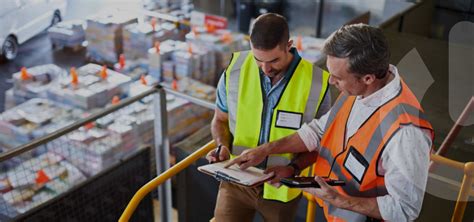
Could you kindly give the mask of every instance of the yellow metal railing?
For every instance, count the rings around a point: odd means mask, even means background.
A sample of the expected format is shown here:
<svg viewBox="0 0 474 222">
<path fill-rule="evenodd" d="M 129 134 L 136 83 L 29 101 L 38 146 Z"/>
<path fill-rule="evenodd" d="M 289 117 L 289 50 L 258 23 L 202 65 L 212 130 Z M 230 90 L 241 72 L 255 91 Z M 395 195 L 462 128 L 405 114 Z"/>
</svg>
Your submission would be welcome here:
<svg viewBox="0 0 474 222">
<path fill-rule="evenodd" d="M 458 222 L 462 221 L 466 207 L 468 199 L 472 190 L 472 185 L 474 181 L 474 162 L 470 162 L 464 163 L 452 160 L 442 156 L 434 154 L 431 154 L 431 160 L 435 163 L 440 164 L 457 169 L 462 170 L 464 173 L 463 181 L 462 181 L 456 204 L 451 221 L 454 222 Z M 315 212 L 316 200 L 313 195 L 308 193 L 304 192 L 304 196 L 307 198 L 308 202 L 306 221 L 311 222 L 315 221 Z"/>
<path fill-rule="evenodd" d="M 140 188 L 133 197 L 122 214 L 119 220 L 121 222 L 127 222 L 130 218 L 140 202 L 144 197 L 155 189 L 160 185 L 193 163 L 201 157 L 205 155 L 210 151 L 215 148 L 215 143 L 213 140 L 208 143 L 184 159 Z M 433 162 L 464 171 L 464 175 L 459 194 L 457 199 L 455 208 L 453 213 L 452 220 L 454 222 L 462 221 L 467 202 L 470 195 L 474 178 L 474 162 L 470 162 L 464 163 L 456 161 L 435 154 L 431 154 L 431 159 Z M 305 192 L 303 194 L 308 201 L 306 221 L 311 222 L 315 221 L 315 214 L 316 200 L 314 196 Z"/>
<path fill-rule="evenodd" d="M 470 162 L 464 163 L 456 161 L 437 155 L 431 155 L 431 160 L 435 163 L 445 165 L 453 168 L 458 169 L 464 172 L 464 176 L 461 185 L 460 189 L 451 221 L 454 222 L 462 221 L 467 203 L 469 197 L 471 192 L 474 178 L 474 162 Z"/>
<path fill-rule="evenodd" d="M 148 194 L 158 187 L 160 185 L 193 163 L 201 157 L 205 155 L 210 151 L 215 148 L 215 143 L 213 140 L 208 143 L 178 163 L 143 186 L 135 193 L 131 200 L 122 214 L 119 220 L 121 222 L 128 222 L 141 200 Z"/>
</svg>

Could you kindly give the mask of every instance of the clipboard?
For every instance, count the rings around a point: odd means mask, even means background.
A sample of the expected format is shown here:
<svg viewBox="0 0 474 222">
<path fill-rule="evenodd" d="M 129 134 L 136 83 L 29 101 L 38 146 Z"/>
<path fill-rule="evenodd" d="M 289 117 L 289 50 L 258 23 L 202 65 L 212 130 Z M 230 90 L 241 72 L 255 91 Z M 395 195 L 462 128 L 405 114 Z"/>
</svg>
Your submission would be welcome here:
<svg viewBox="0 0 474 222">
<path fill-rule="evenodd" d="M 229 160 L 221 162 L 205 165 L 197 168 L 199 171 L 214 177 L 216 180 L 221 181 L 229 182 L 238 185 L 248 187 L 254 187 L 259 185 L 273 178 L 274 174 L 273 172 L 269 174 L 264 174 L 264 170 L 254 167 L 250 167 L 245 170 L 241 170 L 237 165 L 233 165 L 228 168 L 223 168 Z"/>
</svg>

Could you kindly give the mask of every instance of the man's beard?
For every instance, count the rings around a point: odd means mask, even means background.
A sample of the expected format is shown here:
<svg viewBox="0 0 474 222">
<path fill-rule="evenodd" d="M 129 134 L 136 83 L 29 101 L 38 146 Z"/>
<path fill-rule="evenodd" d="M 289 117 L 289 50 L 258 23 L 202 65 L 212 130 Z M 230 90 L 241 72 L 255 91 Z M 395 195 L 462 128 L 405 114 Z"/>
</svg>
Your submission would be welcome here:
<svg viewBox="0 0 474 222">
<path fill-rule="evenodd" d="M 270 73 L 266 74 L 268 77 L 273 78 L 280 75 L 281 74 L 281 70 L 272 70 Z"/>
</svg>

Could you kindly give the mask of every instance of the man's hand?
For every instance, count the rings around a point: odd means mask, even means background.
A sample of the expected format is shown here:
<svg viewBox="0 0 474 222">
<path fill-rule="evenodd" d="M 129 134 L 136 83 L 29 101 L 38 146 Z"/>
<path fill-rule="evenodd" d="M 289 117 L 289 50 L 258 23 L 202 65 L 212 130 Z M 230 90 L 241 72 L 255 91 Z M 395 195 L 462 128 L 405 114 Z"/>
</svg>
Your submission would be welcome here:
<svg viewBox="0 0 474 222">
<path fill-rule="evenodd" d="M 343 197 L 342 196 L 339 192 L 325 182 L 323 178 L 317 176 L 316 175 L 315 180 L 320 186 L 320 188 L 302 188 L 302 190 L 315 196 L 322 199 L 323 200 L 328 202 L 333 205 L 338 206 L 341 204 L 338 204 Z"/>
<path fill-rule="evenodd" d="M 264 147 L 260 147 L 256 148 L 248 149 L 244 151 L 243 151 L 241 155 L 235 158 L 228 162 L 225 166 L 226 168 L 231 166 L 235 164 L 238 164 L 241 169 L 244 170 L 251 166 L 255 166 L 261 163 L 266 157 L 268 155 Z"/>
<path fill-rule="evenodd" d="M 222 145 L 218 157 L 216 154 L 217 149 L 214 149 L 211 151 L 206 155 L 206 159 L 211 163 L 219 162 L 227 160 L 230 158 L 230 152 L 228 148 L 226 146 Z"/>
<path fill-rule="evenodd" d="M 281 178 L 293 177 L 295 172 L 294 173 L 294 168 L 289 166 L 276 166 L 268 169 L 263 173 L 268 174 L 272 172 L 274 173 L 274 177 L 273 178 L 269 183 L 277 188 L 281 186 L 280 181 Z"/>
<path fill-rule="evenodd" d="M 326 183 L 323 178 L 316 176 L 315 180 L 320 186 L 320 188 L 303 188 L 302 190 L 315 196 L 318 197 L 336 207 L 339 208 L 356 212 L 374 218 L 379 219 L 383 219 L 380 212 L 376 197 L 371 197 L 367 198 L 361 197 L 357 197 L 346 195 L 341 194 L 335 189 L 331 186 Z"/>
</svg>

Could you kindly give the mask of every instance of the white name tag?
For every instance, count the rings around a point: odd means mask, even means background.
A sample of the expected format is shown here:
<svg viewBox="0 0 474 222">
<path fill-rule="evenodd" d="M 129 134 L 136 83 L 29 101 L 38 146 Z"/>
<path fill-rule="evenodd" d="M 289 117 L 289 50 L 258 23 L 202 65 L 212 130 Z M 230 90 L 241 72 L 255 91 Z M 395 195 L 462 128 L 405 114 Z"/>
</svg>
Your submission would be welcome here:
<svg viewBox="0 0 474 222">
<path fill-rule="evenodd" d="M 344 163 L 344 166 L 360 184 L 368 167 L 368 163 L 360 153 L 355 150 L 355 148 L 351 147 Z"/>
<path fill-rule="evenodd" d="M 278 127 L 295 129 L 299 129 L 301 127 L 302 121 L 302 116 L 304 116 L 300 113 L 287 112 L 278 110 L 277 112 L 277 116 L 276 125 Z"/>
</svg>

